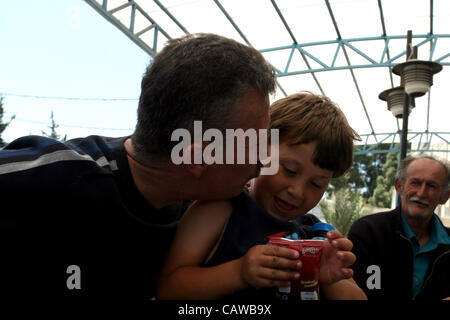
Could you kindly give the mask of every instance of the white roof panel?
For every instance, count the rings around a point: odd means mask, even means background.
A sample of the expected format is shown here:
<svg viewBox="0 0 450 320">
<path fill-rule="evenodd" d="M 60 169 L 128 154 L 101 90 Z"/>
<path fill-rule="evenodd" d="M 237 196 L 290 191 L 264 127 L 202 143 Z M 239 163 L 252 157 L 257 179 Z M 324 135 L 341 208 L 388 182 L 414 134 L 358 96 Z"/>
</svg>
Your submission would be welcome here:
<svg viewBox="0 0 450 320">
<path fill-rule="evenodd" d="M 420 45 L 418 52 L 419 58 L 425 60 L 438 60 L 444 64 L 443 72 L 436 74 L 428 105 L 428 95 L 416 99 L 416 108 L 412 111 L 409 122 L 409 131 L 450 131 L 448 121 L 450 112 L 446 96 L 450 79 L 450 1 L 400 0 L 393 1 L 353 0 L 331 0 L 327 1 L 307 0 L 298 1 L 286 0 L 135 0 L 128 4 L 136 3 L 146 14 L 136 11 L 134 33 L 144 30 L 150 26 L 149 17 L 173 39 L 187 33 L 210 32 L 232 38 L 243 43 L 248 42 L 261 51 L 268 61 L 272 63 L 279 73 L 279 83 L 287 94 L 305 90 L 325 94 L 340 105 L 350 123 L 359 134 L 372 133 L 371 124 L 375 133 L 397 132 L 400 123 L 387 109 L 386 103 L 378 98 L 380 92 L 400 84 L 400 77 L 391 74 L 386 64 L 397 64 L 405 61 L 406 34 L 409 29 L 413 32 L 412 45 Z M 112 13 L 124 27 L 129 28 L 132 20 L 129 13 L 132 9 L 130 4 L 126 9 Z M 151 29 L 137 36 L 153 49 L 155 30 Z M 125 0 L 108 0 L 108 10 L 127 4 Z M 160 50 L 167 38 L 159 32 L 156 51 Z M 279 89 L 274 99 L 285 96 Z M 438 37 L 437 41 L 429 42 L 431 36 Z M 104 1 L 95 0 L 100 6 Z M 383 38 L 384 29 L 387 37 Z"/>
</svg>

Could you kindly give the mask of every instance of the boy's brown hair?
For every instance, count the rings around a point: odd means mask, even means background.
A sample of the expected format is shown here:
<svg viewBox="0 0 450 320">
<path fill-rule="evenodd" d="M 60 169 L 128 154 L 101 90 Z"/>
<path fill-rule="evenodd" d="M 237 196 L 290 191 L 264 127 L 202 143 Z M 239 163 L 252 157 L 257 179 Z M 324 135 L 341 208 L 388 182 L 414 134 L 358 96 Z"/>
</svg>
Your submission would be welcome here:
<svg viewBox="0 0 450 320">
<path fill-rule="evenodd" d="M 307 92 L 302 92 L 290 95 L 274 102 L 270 107 L 271 121 L 269 129 L 278 129 L 280 145 L 283 141 L 288 144 L 305 144 L 311 142 L 316 142 L 316 150 L 313 162 L 321 168 L 329 170 L 333 172 L 333 177 L 338 177 L 342 175 L 351 167 L 353 160 L 353 140 L 360 140 L 359 135 L 350 127 L 344 114 L 335 103 L 331 101 L 328 97 Z"/>
</svg>

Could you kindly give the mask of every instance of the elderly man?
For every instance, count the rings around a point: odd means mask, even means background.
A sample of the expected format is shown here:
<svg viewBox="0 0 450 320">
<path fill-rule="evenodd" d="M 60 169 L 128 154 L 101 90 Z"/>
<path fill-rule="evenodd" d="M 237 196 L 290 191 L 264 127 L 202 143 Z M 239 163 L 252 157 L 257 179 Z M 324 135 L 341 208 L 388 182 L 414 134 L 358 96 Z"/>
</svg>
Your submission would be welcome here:
<svg viewBox="0 0 450 320">
<path fill-rule="evenodd" d="M 254 162 L 220 164 L 195 161 L 195 154 L 203 152 L 207 144 L 194 138 L 183 150 L 183 159 L 190 160 L 180 164 L 173 161 L 173 150 L 179 143 L 173 133 L 178 129 L 196 137 L 195 123 L 201 123 L 203 130 L 212 129 L 222 133 L 229 129 L 266 129 L 269 122 L 269 95 L 275 91 L 275 71 L 257 50 L 226 38 L 211 34 L 197 34 L 171 40 L 155 57 L 142 79 L 136 129 L 132 136 L 116 138 L 93 136 L 62 142 L 42 137 L 32 136 L 19 138 L 0 151 L 0 241 L 2 249 L 0 280 L 0 295 L 4 298 L 8 289 L 35 300 L 49 295 L 53 297 L 80 295 L 94 298 L 110 296 L 122 299 L 134 296 L 145 299 L 153 298 L 161 264 L 174 235 L 177 223 L 191 199 L 222 199 L 238 195 L 247 181 L 258 175 L 261 165 Z"/>
<path fill-rule="evenodd" d="M 444 227 L 434 211 L 438 204 L 445 204 L 450 195 L 449 186 L 449 164 L 431 157 L 422 155 L 417 157 L 409 156 L 403 160 L 398 169 L 395 182 L 395 188 L 401 199 L 401 206 L 391 211 L 366 216 L 358 220 L 352 225 L 348 237 L 354 244 L 353 251 L 357 258 L 354 268 L 356 282 L 366 293 L 369 299 L 413 299 L 417 300 L 430 299 L 444 299 L 450 297 L 450 229 Z"/>
</svg>

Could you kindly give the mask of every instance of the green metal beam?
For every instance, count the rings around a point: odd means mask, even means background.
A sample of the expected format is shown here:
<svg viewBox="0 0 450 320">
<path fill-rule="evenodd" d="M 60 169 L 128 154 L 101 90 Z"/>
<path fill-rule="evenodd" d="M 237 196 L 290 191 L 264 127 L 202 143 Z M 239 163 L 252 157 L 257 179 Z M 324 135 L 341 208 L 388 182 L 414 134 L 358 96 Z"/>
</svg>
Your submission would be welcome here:
<svg viewBox="0 0 450 320">
<path fill-rule="evenodd" d="M 313 61 L 317 62 L 320 66 L 313 69 L 309 68 L 289 70 L 292 59 L 286 59 L 286 68 L 280 68 L 277 72 L 278 77 L 282 77 L 307 73 L 328 71 L 380 67 L 392 67 L 396 65 L 398 60 L 402 57 L 406 57 L 406 50 L 401 52 L 393 57 L 388 56 L 389 46 L 392 40 L 406 39 L 406 35 L 392 35 L 390 36 L 368 37 L 330 40 L 324 41 L 289 45 L 271 48 L 261 49 L 260 51 L 264 53 L 282 51 L 286 51 L 290 52 L 296 49 L 304 53 Z M 336 65 L 336 59 L 340 51 L 346 48 L 365 58 L 368 63 L 356 64 L 348 64 Z M 379 60 L 370 56 L 374 52 L 369 53 L 357 48 L 357 42 L 375 42 L 380 41 L 384 42 L 383 48 L 378 54 Z M 333 54 L 330 54 L 327 60 L 322 57 L 316 56 L 307 51 L 310 48 L 333 44 L 337 47 Z M 418 44 L 418 48 L 432 41 L 434 49 L 438 44 L 438 39 L 445 38 L 450 38 L 450 34 L 428 34 L 424 35 L 413 35 L 413 38 L 425 39 Z M 442 61 L 450 56 L 450 51 L 439 57 L 435 57 L 430 54 L 431 61 L 439 62 L 444 66 L 450 66 L 450 62 Z"/>
<path fill-rule="evenodd" d="M 131 0 L 124 4 L 108 10 L 108 0 L 103 0 L 102 6 L 96 0 L 83 0 L 102 16 L 121 31 L 137 45 L 147 53 L 153 57 L 157 51 L 157 44 L 158 34 L 163 34 L 167 39 L 171 39 L 168 33 L 149 16 L 138 4 Z M 138 32 L 135 32 L 135 16 L 137 10 L 148 22 L 149 26 Z M 121 21 L 114 16 L 114 14 L 121 11 L 127 10 L 131 5 L 130 16 L 130 25 L 128 26 L 124 25 Z M 142 40 L 141 36 L 148 31 L 153 30 L 153 37 L 154 41 L 151 45 Z"/>
<path fill-rule="evenodd" d="M 324 41 L 305 43 L 297 43 L 294 36 L 294 43 L 279 47 L 259 49 L 262 53 L 280 51 L 288 51 L 289 58 L 286 60 L 285 67 L 277 70 L 278 77 L 282 77 L 294 75 L 327 71 L 379 67 L 393 67 L 398 59 L 406 55 L 406 50 L 390 58 L 389 50 L 389 46 L 392 40 L 406 39 L 406 35 L 386 35 L 383 29 L 383 36 L 341 39 L 339 30 L 336 25 L 338 35 L 338 39 Z M 151 43 L 146 42 L 140 37 L 145 33 L 151 30 L 154 32 L 154 39 L 158 40 L 158 34 L 164 35 L 167 39 L 171 39 L 170 35 L 147 13 L 133 0 L 131 0 L 121 6 L 114 8 L 108 10 L 107 0 L 103 0 L 102 6 L 96 0 L 83 0 L 107 20 L 128 36 L 134 42 L 146 52 L 152 56 L 156 54 L 158 48 L 156 40 Z M 432 51 L 428 60 L 438 62 L 445 66 L 450 66 L 450 62 L 445 61 L 450 55 L 450 50 L 446 48 L 447 52 L 438 57 L 433 56 L 435 49 L 439 44 L 438 39 L 443 38 L 450 38 L 450 34 L 434 34 L 430 33 L 425 35 L 413 35 L 413 38 L 424 40 L 417 45 L 419 47 L 427 43 L 432 43 Z M 364 58 L 368 62 L 361 64 L 348 64 L 337 65 L 336 60 L 338 53 L 347 49 L 356 53 Z M 378 53 L 379 59 L 374 58 L 371 54 L 358 48 L 357 42 L 371 42 L 373 41 L 382 41 L 384 44 L 383 49 Z M 291 70 L 292 54 L 295 51 L 300 52 L 304 60 L 317 62 L 321 67 L 313 68 L 306 62 L 307 67 Z M 326 60 L 309 52 L 308 48 L 318 47 L 332 44 L 336 45 L 336 50 Z M 149 26 L 137 32 L 134 23 L 134 12 L 139 11 L 148 22 Z M 130 12 L 130 25 L 126 26 L 118 19 L 113 15 L 119 11 L 128 10 L 131 5 L 133 9 Z M 174 23 L 186 34 L 187 30 L 159 1 L 154 0 Z M 251 43 L 248 39 L 231 18 L 218 0 L 214 1 L 229 19 L 230 23 L 234 24 L 236 30 L 247 43 Z M 380 14 L 382 18 L 382 24 L 384 24 L 384 18 L 382 15 L 382 9 L 380 6 Z M 271 1 L 275 8 L 277 8 L 275 1 Z M 284 19 L 282 15 L 279 18 Z M 329 1 L 325 2 L 329 5 Z"/>
<path fill-rule="evenodd" d="M 364 134 L 359 135 L 365 143 L 355 146 L 354 155 L 366 154 L 400 152 L 400 144 L 401 132 L 394 132 L 390 133 Z M 443 142 L 442 143 L 450 144 L 450 132 L 408 132 L 408 143 L 414 148 L 406 150 L 408 153 L 415 152 L 421 152 L 425 153 L 434 152 L 450 152 L 450 149 L 445 150 L 439 149 L 431 149 L 432 145 L 432 141 L 435 143 Z M 369 143 L 369 138 L 372 136 L 378 136 L 379 141 L 374 144 Z M 388 144 L 389 142 L 390 144 L 389 148 L 379 148 L 380 146 Z"/>
<path fill-rule="evenodd" d="M 363 68 L 384 67 L 389 69 L 395 65 L 397 60 L 406 55 L 406 50 L 392 57 L 390 47 L 392 40 L 406 39 L 406 35 L 386 35 L 385 24 L 381 0 L 378 1 L 383 32 L 382 36 L 342 39 L 329 0 L 325 1 L 337 33 L 338 39 L 324 41 L 304 43 L 298 43 L 277 5 L 275 0 L 270 0 L 290 35 L 293 43 L 288 45 L 277 47 L 260 49 L 261 53 L 280 51 L 288 51 L 287 59 L 284 68 L 276 69 L 278 77 L 283 77 L 310 73 L 315 78 L 314 73 L 318 72 L 338 70 L 350 70 Z M 83 0 L 88 4 L 108 21 L 124 33 L 136 44 L 151 56 L 156 55 L 158 48 L 158 35 L 161 34 L 168 39 L 172 39 L 169 34 L 133 0 L 130 0 L 122 5 L 108 10 L 108 0 L 102 0 L 101 6 L 96 0 Z M 355 154 L 399 152 L 399 148 L 395 141 L 400 139 L 400 132 L 386 133 L 374 133 L 372 128 L 372 133 L 360 135 L 365 139 L 365 144 L 355 146 Z M 450 152 L 449 150 L 431 150 L 431 142 L 433 138 L 448 144 L 450 140 L 450 132 L 412 132 L 408 133 L 408 141 L 413 144 L 419 139 L 418 147 L 408 152 Z M 444 66 L 450 66 L 450 62 L 445 61 L 450 55 L 450 48 L 445 48 L 444 53 L 439 57 L 433 57 L 440 38 L 450 38 L 450 34 L 433 34 L 433 20 L 430 16 L 430 33 L 423 35 L 414 35 L 413 38 L 423 39 L 417 46 L 418 48 L 430 42 L 430 51 L 429 60 L 441 63 Z M 358 42 L 375 42 L 377 41 L 383 42 L 382 50 L 378 54 L 379 59 L 375 59 L 372 54 L 358 48 Z M 327 60 L 311 53 L 308 48 L 335 45 L 336 49 L 329 56 Z M 246 43 L 250 44 L 250 42 L 218 0 L 213 0 L 226 16 L 230 22 Z M 307 67 L 290 70 L 295 50 L 300 53 Z M 187 29 L 157 0 L 153 0 L 162 10 L 184 33 L 188 34 Z M 149 25 L 145 28 L 136 32 L 135 23 L 135 16 L 137 10 L 147 20 Z M 119 11 L 128 10 L 131 5 L 129 24 L 128 27 L 113 15 Z M 363 57 L 368 62 L 356 65 L 350 63 L 346 49 Z M 140 37 L 149 31 L 153 31 L 153 43 L 149 44 Z M 338 55 L 341 51 L 345 54 L 347 63 L 340 65 L 336 63 Z M 376 148 L 389 139 L 393 139 L 388 150 L 384 150 Z M 308 59 L 317 63 L 321 67 L 313 68 L 309 64 Z M 376 144 L 369 144 L 369 137 L 375 138 Z M 433 1 L 430 0 L 430 11 L 433 12 Z M 315 80 L 320 89 L 320 84 Z M 390 71 L 391 81 L 392 85 L 392 76 Z M 284 90 L 279 86 L 285 95 Z"/>
</svg>

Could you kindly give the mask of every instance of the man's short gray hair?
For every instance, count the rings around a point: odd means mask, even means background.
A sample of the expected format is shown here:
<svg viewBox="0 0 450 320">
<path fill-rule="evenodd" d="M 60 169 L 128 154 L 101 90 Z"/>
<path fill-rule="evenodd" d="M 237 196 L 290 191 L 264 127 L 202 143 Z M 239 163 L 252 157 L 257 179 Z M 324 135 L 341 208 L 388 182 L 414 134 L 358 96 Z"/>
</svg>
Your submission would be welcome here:
<svg viewBox="0 0 450 320">
<path fill-rule="evenodd" d="M 450 190 L 450 165 L 448 161 L 434 157 L 430 155 L 422 154 L 418 155 L 411 155 L 405 158 L 401 161 L 399 166 L 397 170 L 395 178 L 399 180 L 403 184 L 406 179 L 406 173 L 407 169 L 412 162 L 416 160 L 423 159 L 429 159 L 435 161 L 443 166 L 446 171 L 446 178 L 444 182 L 444 191 Z"/>
<path fill-rule="evenodd" d="M 268 63 L 260 52 L 254 48 L 218 35 L 200 33 L 169 40 L 167 45 L 155 56 L 152 63 L 148 66 L 141 83 L 141 93 L 139 101 L 137 122 L 135 131 L 132 138 L 133 148 L 140 160 L 165 160 L 170 159 L 171 151 L 178 142 L 171 140 L 172 133 L 177 129 L 187 129 L 192 137 L 194 133 L 194 120 L 202 121 L 203 130 L 215 128 L 223 132 L 229 127 L 235 115 L 243 112 L 237 108 L 238 99 L 246 92 L 251 89 L 255 89 L 260 94 L 265 97 L 276 91 L 276 73 L 274 68 Z"/>
</svg>

